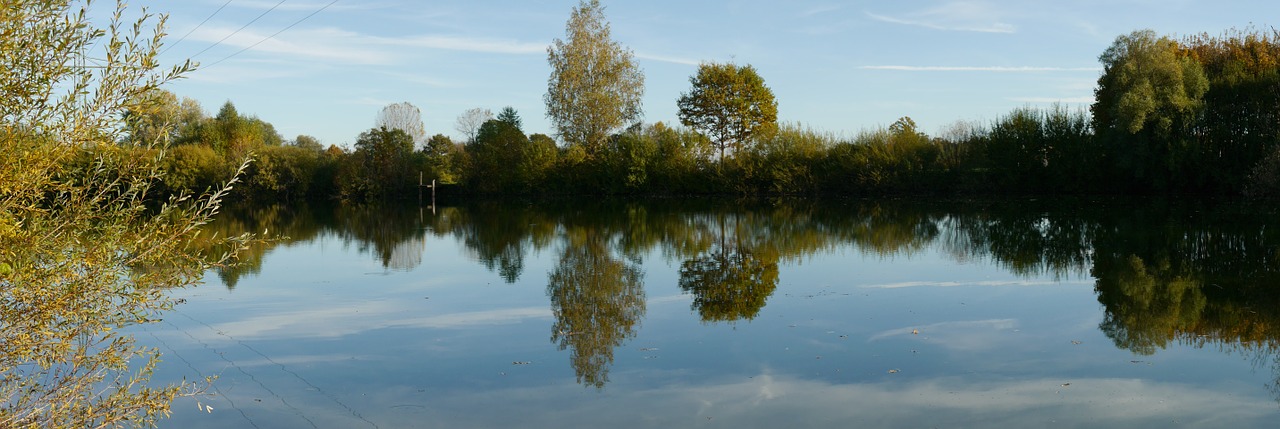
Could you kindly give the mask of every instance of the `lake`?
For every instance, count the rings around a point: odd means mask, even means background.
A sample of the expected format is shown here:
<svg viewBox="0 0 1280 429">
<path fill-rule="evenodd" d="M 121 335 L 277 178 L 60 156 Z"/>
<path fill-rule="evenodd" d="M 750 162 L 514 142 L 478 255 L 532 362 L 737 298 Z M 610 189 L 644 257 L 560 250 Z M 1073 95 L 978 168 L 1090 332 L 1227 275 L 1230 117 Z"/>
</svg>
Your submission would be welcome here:
<svg viewBox="0 0 1280 429">
<path fill-rule="evenodd" d="M 433 207 L 275 207 L 229 211 L 210 228 L 222 234 L 264 230 L 287 237 L 253 247 L 240 267 L 209 272 L 202 286 L 173 292 L 184 302 L 157 323 L 131 328 L 140 341 L 164 353 L 154 383 L 218 376 L 206 395 L 178 400 L 165 428 L 244 428 L 881 427 L 1274 427 L 1280 419 L 1280 233 L 1276 207 L 1235 202 L 1104 199 L 1018 200 L 1007 201 L 911 200 L 697 200 L 489 202 Z"/>
</svg>

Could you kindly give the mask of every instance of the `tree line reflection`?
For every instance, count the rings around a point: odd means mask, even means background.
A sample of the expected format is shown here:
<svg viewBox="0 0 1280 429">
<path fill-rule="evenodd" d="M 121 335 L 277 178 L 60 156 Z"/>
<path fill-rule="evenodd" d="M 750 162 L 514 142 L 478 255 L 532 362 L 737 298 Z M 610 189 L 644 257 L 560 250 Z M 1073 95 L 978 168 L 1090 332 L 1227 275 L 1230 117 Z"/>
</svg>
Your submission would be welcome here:
<svg viewBox="0 0 1280 429">
<path fill-rule="evenodd" d="M 408 270 L 420 265 L 427 240 L 451 240 L 462 244 L 475 260 L 510 284 L 527 275 L 524 262 L 532 253 L 552 252 L 559 260 L 547 276 L 547 294 L 555 318 L 550 341 L 568 352 L 580 384 L 599 387 L 606 385 L 614 349 L 634 337 L 645 313 L 643 258 L 656 254 L 679 267 L 678 289 L 692 296 L 692 309 L 705 323 L 731 323 L 756 317 L 775 292 L 787 265 L 839 249 L 905 257 L 933 248 L 960 261 L 989 260 L 1019 276 L 1091 276 L 1105 315 L 1099 328 L 1120 348 L 1147 355 L 1174 344 L 1216 348 L 1252 357 L 1257 364 L 1280 369 L 1280 231 L 1268 224 L 1276 215 L 1276 208 L 1235 202 L 1209 203 L 1099 201 L 1081 200 L 995 202 L 841 201 L 824 203 L 785 201 L 662 201 L 643 203 L 563 201 L 534 204 L 478 203 L 435 210 L 349 207 L 284 209 L 280 206 L 230 212 L 211 227 L 219 236 L 265 230 L 288 237 L 255 246 L 241 265 L 216 272 L 228 287 L 260 270 L 262 257 L 274 246 L 331 235 L 380 261 L 388 269 Z"/>
</svg>

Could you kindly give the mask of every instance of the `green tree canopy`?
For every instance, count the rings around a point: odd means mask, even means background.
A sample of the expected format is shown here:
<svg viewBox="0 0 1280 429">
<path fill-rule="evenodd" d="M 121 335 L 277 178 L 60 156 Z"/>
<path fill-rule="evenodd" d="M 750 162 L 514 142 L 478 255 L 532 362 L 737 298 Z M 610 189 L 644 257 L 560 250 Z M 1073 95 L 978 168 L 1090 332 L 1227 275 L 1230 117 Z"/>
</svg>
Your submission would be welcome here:
<svg viewBox="0 0 1280 429">
<path fill-rule="evenodd" d="M 346 158 L 338 177 L 339 187 L 344 196 L 351 199 L 370 199 L 403 197 L 408 194 L 411 187 L 417 185 L 417 176 L 412 164 L 414 142 L 411 136 L 401 129 L 392 129 L 383 127 L 369 130 L 360 134 L 355 144 L 355 151 L 351 156 Z"/>
<path fill-rule="evenodd" d="M 731 63 L 705 63 L 700 65 L 697 74 L 689 79 L 692 85 L 690 92 L 682 94 L 678 102 L 681 123 L 707 133 L 720 152 L 720 159 L 724 159 L 726 149 L 737 151 L 755 135 L 771 133 L 777 126 L 777 103 L 772 92 L 752 66 L 738 66 Z"/>
<path fill-rule="evenodd" d="M 1097 99 L 1092 108 L 1097 129 L 1123 131 L 1133 135 L 1148 127 L 1166 135 L 1177 125 L 1190 125 L 1208 87 L 1208 82 L 1202 67 L 1192 58 L 1183 54 L 1178 43 L 1167 37 L 1158 37 L 1152 30 L 1142 30 L 1118 37 L 1100 57 L 1105 72 L 1099 79 L 1095 94 Z"/>
<path fill-rule="evenodd" d="M 177 141 L 182 134 L 191 133 L 204 117 L 203 110 L 197 101 L 185 97 L 180 100 L 172 92 L 159 88 L 155 88 L 140 95 L 124 113 L 124 119 L 126 126 L 126 139 L 128 143 L 140 145 L 159 145 Z"/>
<path fill-rule="evenodd" d="M 292 145 L 304 149 L 319 153 L 324 151 L 324 147 L 317 138 L 309 135 L 299 135 L 292 141 Z"/>
<path fill-rule="evenodd" d="M 639 120 L 642 114 L 641 101 L 644 91 L 644 76 L 634 58 L 634 54 L 611 38 L 609 25 L 604 16 L 604 8 L 598 0 L 581 1 L 574 9 L 566 25 L 566 40 L 556 39 L 548 49 L 548 61 L 552 69 L 548 82 L 548 90 L 544 97 L 548 117 L 556 128 L 561 140 L 570 146 L 582 146 L 588 157 L 595 157 L 601 154 L 611 134 Z"/>
<path fill-rule="evenodd" d="M 480 127 L 475 142 L 468 146 L 467 150 L 471 153 L 472 173 L 470 180 L 473 188 L 481 192 L 491 193 L 524 190 L 530 184 L 521 178 L 520 172 L 526 161 L 525 153 L 530 144 L 527 136 L 513 123 L 496 119 L 487 122 Z"/>
</svg>

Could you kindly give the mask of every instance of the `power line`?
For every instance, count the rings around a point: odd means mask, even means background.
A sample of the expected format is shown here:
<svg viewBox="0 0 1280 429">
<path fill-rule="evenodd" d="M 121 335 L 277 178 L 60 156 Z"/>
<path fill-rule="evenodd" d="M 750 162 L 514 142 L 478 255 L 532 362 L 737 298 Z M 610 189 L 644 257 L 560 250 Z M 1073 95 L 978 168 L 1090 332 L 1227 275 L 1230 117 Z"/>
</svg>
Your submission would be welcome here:
<svg viewBox="0 0 1280 429">
<path fill-rule="evenodd" d="M 339 1 L 340 0 L 334 0 L 319 9 L 287 26 L 273 34 L 267 37 L 262 39 L 257 42 L 221 59 L 202 67 L 206 69 L 257 46 L 262 43 L 277 36 L 326 9 Z"/>
<path fill-rule="evenodd" d="M 190 58 L 194 59 L 195 58 L 212 48 L 218 45 L 243 30 L 274 10 L 287 0 L 281 0 L 281 1 L 235 31 L 229 34 L 220 40 L 191 56 Z"/>
<path fill-rule="evenodd" d="M 215 16 L 228 5 L 233 0 L 227 0 L 227 1 L 199 24 L 194 27 L 178 40 L 175 42 L 165 47 L 159 54 L 162 54 L 183 41 L 195 31 L 206 23 Z"/>
</svg>

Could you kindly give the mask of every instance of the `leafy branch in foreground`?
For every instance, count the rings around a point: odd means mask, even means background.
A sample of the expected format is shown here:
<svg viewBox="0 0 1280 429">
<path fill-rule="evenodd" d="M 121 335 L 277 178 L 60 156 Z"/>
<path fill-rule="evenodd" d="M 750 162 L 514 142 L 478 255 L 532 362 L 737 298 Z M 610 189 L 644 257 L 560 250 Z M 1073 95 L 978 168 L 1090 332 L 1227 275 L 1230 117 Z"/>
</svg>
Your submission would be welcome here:
<svg viewBox="0 0 1280 429">
<path fill-rule="evenodd" d="M 19 0 L 7 3 L 0 17 L 0 92 L 0 221 L 0 427 L 80 428 L 150 426 L 168 414 L 172 399 L 201 391 L 201 385 L 188 383 L 159 387 L 148 386 L 150 375 L 159 361 L 159 351 L 137 345 L 121 328 L 157 320 L 157 314 L 174 306 L 169 289 L 195 284 L 207 268 L 232 261 L 253 237 L 211 238 L 228 251 L 211 257 L 194 245 L 202 226 L 217 214 L 222 200 L 237 178 L 203 196 L 176 195 L 157 207 L 145 206 L 149 191 L 165 179 L 158 160 L 165 155 L 164 142 L 130 142 L 125 137 L 125 112 L 147 98 L 142 95 L 193 70 L 189 62 L 159 72 L 156 58 L 164 33 L 165 17 L 145 13 L 134 21 L 124 20 L 125 4 L 119 1 L 107 30 L 96 28 L 86 17 L 89 4 L 62 0 Z M 91 53 L 105 58 L 91 68 L 83 65 Z"/>
</svg>

